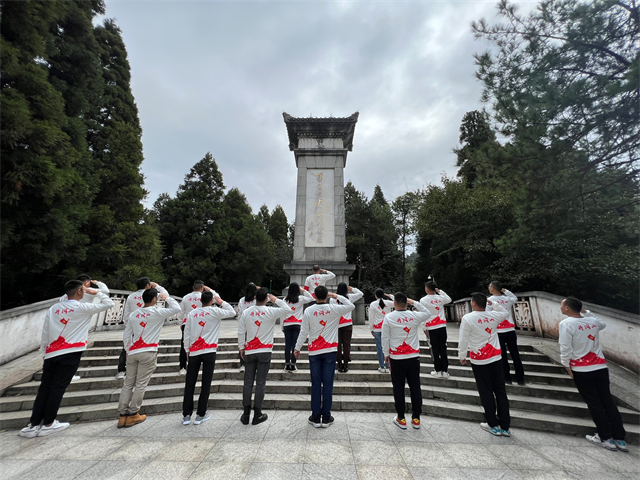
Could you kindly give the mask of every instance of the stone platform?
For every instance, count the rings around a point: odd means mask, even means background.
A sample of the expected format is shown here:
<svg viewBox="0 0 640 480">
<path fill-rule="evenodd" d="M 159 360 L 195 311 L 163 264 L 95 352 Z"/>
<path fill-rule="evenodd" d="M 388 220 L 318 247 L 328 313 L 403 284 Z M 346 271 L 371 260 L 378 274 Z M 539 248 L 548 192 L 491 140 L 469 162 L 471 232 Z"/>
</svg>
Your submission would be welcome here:
<svg viewBox="0 0 640 480">
<path fill-rule="evenodd" d="M 392 423 L 392 413 L 334 412 L 335 424 L 326 429 L 316 429 L 307 423 L 308 411 L 268 410 L 269 419 L 259 426 L 241 425 L 238 410 L 214 410 L 211 420 L 198 426 L 182 426 L 180 414 L 154 415 L 138 426 L 117 430 L 115 420 L 73 424 L 68 430 L 49 437 L 29 439 L 18 438 L 16 430 L 0 433 L 0 476 L 4 479 L 141 479 L 271 480 L 276 479 L 326 480 L 467 479 L 570 479 L 617 480 L 637 478 L 640 474 L 640 448 L 631 445 L 631 453 L 608 452 L 577 437 L 514 428 L 512 438 L 494 437 L 480 429 L 478 423 L 433 417 L 423 417 L 422 429 L 402 431 Z"/>
</svg>

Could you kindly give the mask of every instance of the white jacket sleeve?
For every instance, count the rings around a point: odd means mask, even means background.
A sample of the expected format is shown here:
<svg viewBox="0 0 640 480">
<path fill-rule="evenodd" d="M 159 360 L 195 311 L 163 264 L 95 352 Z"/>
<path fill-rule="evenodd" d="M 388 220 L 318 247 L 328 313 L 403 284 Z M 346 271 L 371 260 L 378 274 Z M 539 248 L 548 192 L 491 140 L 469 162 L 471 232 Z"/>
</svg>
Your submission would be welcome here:
<svg viewBox="0 0 640 480">
<path fill-rule="evenodd" d="M 322 275 L 322 282 L 323 284 L 328 281 L 331 280 L 337 276 L 332 272 L 328 271 L 326 271 L 326 273 Z"/>
<path fill-rule="evenodd" d="M 46 353 L 46 349 L 49 343 L 49 330 L 50 314 L 50 310 L 48 310 L 45 317 L 42 332 L 40 349 L 39 350 L 43 357 L 44 357 Z"/>
<path fill-rule="evenodd" d="M 570 362 L 573 355 L 573 332 L 568 321 L 562 321 L 559 325 L 559 341 L 561 361 L 562 365 L 566 367 L 570 367 Z"/>
<path fill-rule="evenodd" d="M 388 321 L 383 321 L 381 341 L 383 353 L 385 357 L 389 356 L 390 346 L 390 327 Z"/>
<path fill-rule="evenodd" d="M 99 291 L 105 294 L 107 294 L 109 293 L 109 289 L 105 283 L 98 281 L 96 281 L 97 286 Z"/>
<path fill-rule="evenodd" d="M 420 322 L 420 326 L 424 328 L 424 324 L 433 316 L 426 307 L 419 302 L 414 301 L 413 305 L 417 312 L 414 312 L 416 315 Z"/>
<path fill-rule="evenodd" d="M 123 335 L 123 339 L 124 349 L 128 352 L 130 348 L 133 343 L 133 336 L 132 321 L 133 320 L 129 319 L 125 322 L 125 329 Z"/>
<path fill-rule="evenodd" d="M 309 303 L 315 300 L 313 297 L 307 290 L 301 289 L 300 291 L 301 295 L 299 297 L 300 300 L 305 304 Z"/>
<path fill-rule="evenodd" d="M 371 332 L 373 329 L 373 323 L 374 325 L 373 319 L 374 313 L 376 309 L 371 304 L 368 309 L 368 317 L 370 329 Z"/>
<path fill-rule="evenodd" d="M 171 297 L 167 297 L 166 302 L 167 307 L 158 309 L 158 313 L 168 318 L 172 316 L 180 311 L 180 306 L 176 300 Z"/>
<path fill-rule="evenodd" d="M 157 287 L 155 287 L 159 294 L 162 294 L 169 295 L 168 291 L 163 287 L 161 285 L 157 285 Z"/>
<path fill-rule="evenodd" d="M 269 309 L 270 316 L 277 318 L 282 317 L 286 315 L 290 315 L 293 312 L 287 303 L 283 300 L 277 298 L 276 303 L 277 307 L 273 307 Z"/>
<path fill-rule="evenodd" d="M 583 313 L 583 318 L 587 318 L 591 321 L 592 321 L 597 325 L 598 329 L 598 330 L 602 330 L 606 328 L 606 324 L 603 320 L 598 317 L 595 316 L 591 311 L 587 310 L 586 311 L 584 315 Z"/>
<path fill-rule="evenodd" d="M 487 312 L 491 312 L 497 315 L 501 322 L 502 321 L 509 318 L 509 312 L 501 305 L 497 303 L 493 302 L 492 305 L 487 305 L 486 309 L 485 309 Z"/>
<path fill-rule="evenodd" d="M 470 328 L 467 320 L 463 317 L 460 325 L 459 334 L 459 360 L 465 360 L 468 352 L 468 347 L 470 331 Z"/>
<path fill-rule="evenodd" d="M 244 350 L 246 341 L 246 334 L 247 330 L 246 329 L 245 320 L 247 316 L 245 312 L 243 312 L 239 319 L 238 326 L 238 346 L 239 350 Z"/>
<path fill-rule="evenodd" d="M 218 309 L 215 309 L 216 315 L 216 317 L 221 319 L 226 318 L 235 317 L 236 313 L 234 309 L 230 304 L 225 301 L 222 301 L 224 302 L 220 305 Z"/>
<path fill-rule="evenodd" d="M 449 304 L 452 300 L 443 290 L 441 290 L 440 289 L 439 294 L 443 299 L 443 301 L 442 305 Z"/>
<path fill-rule="evenodd" d="M 510 291 L 509 290 L 505 290 L 505 292 L 502 292 L 508 297 L 509 303 L 509 307 L 513 306 L 517 301 L 517 296 Z"/>
<path fill-rule="evenodd" d="M 308 336 L 310 330 L 310 326 L 309 321 L 310 315 L 304 314 L 302 320 L 300 332 L 294 348 L 295 351 L 300 351 L 304 343 Z"/>
<path fill-rule="evenodd" d="M 115 305 L 112 299 L 106 294 L 99 291 L 96 296 L 101 302 L 96 304 L 90 303 L 81 303 L 81 308 L 86 311 L 97 313 L 107 310 Z"/>
<path fill-rule="evenodd" d="M 125 324 L 128 323 L 129 317 L 130 315 L 133 311 L 132 304 L 133 306 L 133 295 L 135 294 L 131 294 L 125 299 L 124 303 L 123 314 L 123 321 Z"/>
<path fill-rule="evenodd" d="M 353 293 L 349 294 L 348 295 L 349 300 L 353 303 L 354 303 L 364 296 L 363 292 L 358 289 L 354 287 L 352 287 Z"/>
<path fill-rule="evenodd" d="M 191 315 L 190 313 L 185 323 L 183 339 L 183 346 L 188 355 L 189 351 L 189 350 L 192 343 L 190 338 L 191 330 L 190 324 L 192 323 L 191 320 Z"/>
<path fill-rule="evenodd" d="M 335 304 L 331 307 L 332 312 L 342 315 L 351 311 L 355 308 L 355 305 L 348 299 L 342 296 L 338 295 L 337 300 L 340 300 L 341 305 Z"/>
</svg>

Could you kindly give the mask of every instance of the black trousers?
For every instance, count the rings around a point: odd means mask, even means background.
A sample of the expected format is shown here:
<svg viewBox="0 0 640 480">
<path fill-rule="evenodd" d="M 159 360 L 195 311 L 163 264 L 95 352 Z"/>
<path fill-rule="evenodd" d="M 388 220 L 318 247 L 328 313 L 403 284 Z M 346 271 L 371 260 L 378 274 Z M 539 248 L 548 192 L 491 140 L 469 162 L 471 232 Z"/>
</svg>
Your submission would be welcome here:
<svg viewBox="0 0 640 480">
<path fill-rule="evenodd" d="M 301 328 L 299 324 L 294 324 L 296 325 L 285 326 L 283 330 L 284 330 L 285 340 L 285 364 L 296 364 L 296 360 L 293 354 L 295 347 Z"/>
<path fill-rule="evenodd" d="M 405 379 L 409 386 L 411 399 L 412 414 L 412 418 L 420 418 L 422 410 L 422 396 L 420 382 L 420 361 L 418 357 L 413 358 L 399 360 L 390 359 L 390 370 L 396 411 L 399 419 L 404 418 L 406 409 L 405 400 Z"/>
<path fill-rule="evenodd" d="M 82 354 L 82 352 L 75 352 L 61 355 L 44 360 L 42 378 L 34 404 L 30 420 L 31 426 L 38 426 L 41 422 L 45 425 L 51 424 L 56 418 L 60 405 L 62 399 L 66 389 L 70 383 L 78 368 Z"/>
<path fill-rule="evenodd" d="M 509 430 L 510 424 L 510 420 L 509 405 L 507 396 L 503 370 L 499 360 L 488 364 L 482 365 L 471 364 L 481 401 L 484 411 L 486 420 L 490 427 L 500 426 L 504 430 Z"/>
<path fill-rule="evenodd" d="M 603 440 L 611 439 L 620 440 L 624 440 L 626 434 L 620 413 L 612 398 L 610 391 L 609 371 L 607 367 L 589 372 L 573 372 L 574 381 L 581 396 L 587 405 L 590 413 L 595 424 L 599 437 Z"/>
<path fill-rule="evenodd" d="M 251 399 L 254 382 L 255 381 L 256 388 L 254 402 L 254 409 L 261 410 L 266 388 L 266 381 L 269 370 L 272 352 L 264 352 L 266 353 L 245 354 L 245 366 L 243 394 L 243 407 L 251 406 Z"/>
<path fill-rule="evenodd" d="M 349 325 L 338 329 L 338 342 L 337 361 L 338 363 L 345 362 L 350 362 L 351 360 L 350 351 L 351 353 L 351 343 L 353 330 L 353 326 Z"/>
<path fill-rule="evenodd" d="M 180 369 L 186 368 L 187 366 L 187 356 L 186 351 L 184 348 L 184 332 L 185 326 L 183 323 L 181 326 L 181 333 L 182 331 L 181 338 L 180 346 L 179 359 Z"/>
<path fill-rule="evenodd" d="M 429 336 L 434 364 L 435 371 L 440 372 L 448 372 L 447 339 L 447 331 L 446 327 L 441 327 L 433 330 L 429 330 Z"/>
<path fill-rule="evenodd" d="M 212 352 L 206 354 L 191 356 L 188 364 L 183 401 L 183 416 L 191 416 L 193 412 L 195 388 L 201 364 L 202 366 L 202 372 L 201 389 L 198 401 L 197 415 L 204 416 L 207 411 L 208 403 L 213 375 L 215 366 L 216 352 Z"/>
<path fill-rule="evenodd" d="M 515 331 L 510 331 L 512 332 L 499 333 L 499 337 L 502 353 L 502 364 L 504 376 L 506 382 L 511 382 L 510 368 L 508 363 L 507 350 L 508 349 L 511 356 L 515 371 L 516 382 L 524 382 L 524 371 L 517 344 L 517 337 Z"/>
<path fill-rule="evenodd" d="M 123 348 L 119 356 L 118 365 L 117 369 L 118 373 L 122 372 L 126 372 L 126 363 L 127 353 L 125 349 Z"/>
</svg>

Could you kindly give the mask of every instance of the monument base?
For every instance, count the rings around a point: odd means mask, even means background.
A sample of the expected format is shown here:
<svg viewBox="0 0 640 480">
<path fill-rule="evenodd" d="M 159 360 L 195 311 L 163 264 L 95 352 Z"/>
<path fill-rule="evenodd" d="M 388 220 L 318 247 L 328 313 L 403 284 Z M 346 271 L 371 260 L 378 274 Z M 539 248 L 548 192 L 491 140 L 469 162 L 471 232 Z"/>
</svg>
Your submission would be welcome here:
<svg viewBox="0 0 640 480">
<path fill-rule="evenodd" d="M 322 263 L 319 265 L 321 269 L 330 271 L 337 276 L 325 284 L 330 291 L 335 292 L 338 284 L 343 282 L 349 285 L 349 277 L 355 270 L 355 265 L 344 262 L 334 262 L 330 263 Z M 293 261 L 292 263 L 283 265 L 284 270 L 290 275 L 290 283 L 298 283 L 299 287 L 304 289 L 304 283 L 307 277 L 313 274 L 312 268 L 315 263 L 311 262 Z M 365 325 L 365 309 L 364 300 L 362 299 L 356 302 L 356 308 L 352 315 L 353 323 L 357 325 Z M 282 295 L 286 296 L 288 292 L 288 287 L 283 290 Z"/>
</svg>

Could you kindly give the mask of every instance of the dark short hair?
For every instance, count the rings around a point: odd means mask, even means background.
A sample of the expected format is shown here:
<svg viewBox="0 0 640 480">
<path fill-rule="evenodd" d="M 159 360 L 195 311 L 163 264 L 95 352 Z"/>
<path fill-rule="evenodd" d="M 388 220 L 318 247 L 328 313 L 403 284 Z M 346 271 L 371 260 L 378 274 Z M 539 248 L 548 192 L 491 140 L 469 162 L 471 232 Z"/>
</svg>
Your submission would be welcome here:
<svg viewBox="0 0 640 480">
<path fill-rule="evenodd" d="M 147 304 L 152 302 L 152 300 L 158 296 L 158 291 L 154 288 L 149 288 L 143 292 L 142 297 L 144 303 Z"/>
<path fill-rule="evenodd" d="M 336 293 L 337 295 L 346 296 L 348 293 L 348 287 L 346 283 L 344 282 L 340 282 L 337 287 Z"/>
<path fill-rule="evenodd" d="M 396 292 L 394 295 L 394 301 L 400 305 L 406 305 L 407 303 L 407 296 L 402 292 Z"/>
<path fill-rule="evenodd" d="M 204 305 L 209 305 L 213 300 L 213 292 L 209 291 L 206 291 L 202 293 L 201 298 L 201 303 Z"/>
<path fill-rule="evenodd" d="M 317 287 L 316 286 L 315 293 L 316 299 L 321 300 L 326 300 L 326 299 L 328 295 L 328 290 L 326 286 L 322 285 L 321 285 Z"/>
<path fill-rule="evenodd" d="M 503 287 L 502 283 L 500 281 L 494 280 L 490 282 L 491 287 L 492 286 L 499 291 L 501 291 Z"/>
<path fill-rule="evenodd" d="M 87 274 L 80 274 L 76 276 L 76 280 L 78 280 L 84 282 L 88 280 L 91 280 L 91 277 Z"/>
<path fill-rule="evenodd" d="M 199 288 L 204 286 L 204 282 L 201 280 L 195 280 L 193 284 L 193 288 Z"/>
<path fill-rule="evenodd" d="M 64 290 L 68 297 L 74 295 L 76 291 L 83 287 L 83 281 L 81 281 L 77 279 L 73 279 L 66 282 L 64 286 Z"/>
<path fill-rule="evenodd" d="M 582 310 L 583 306 L 582 302 L 578 299 L 574 297 L 568 297 L 564 299 L 565 305 L 569 307 L 572 311 L 579 313 Z"/>
<path fill-rule="evenodd" d="M 432 291 L 435 291 L 436 287 L 436 286 L 435 282 L 431 281 L 427 281 L 425 284 L 425 287 Z"/>
<path fill-rule="evenodd" d="M 316 272 L 320 271 L 320 269 L 319 265 L 314 265 L 312 268 L 313 271 Z"/>
<path fill-rule="evenodd" d="M 481 308 L 486 308 L 487 302 L 487 297 L 483 293 L 477 292 L 473 292 L 471 295 L 471 299 Z"/>
<path fill-rule="evenodd" d="M 140 277 L 136 282 L 136 286 L 138 290 L 140 290 L 145 289 L 147 285 L 150 285 L 150 279 L 147 277 Z"/>
<path fill-rule="evenodd" d="M 262 287 L 256 291 L 255 298 L 256 302 L 263 302 L 267 299 L 268 291 L 266 288 Z"/>
</svg>

